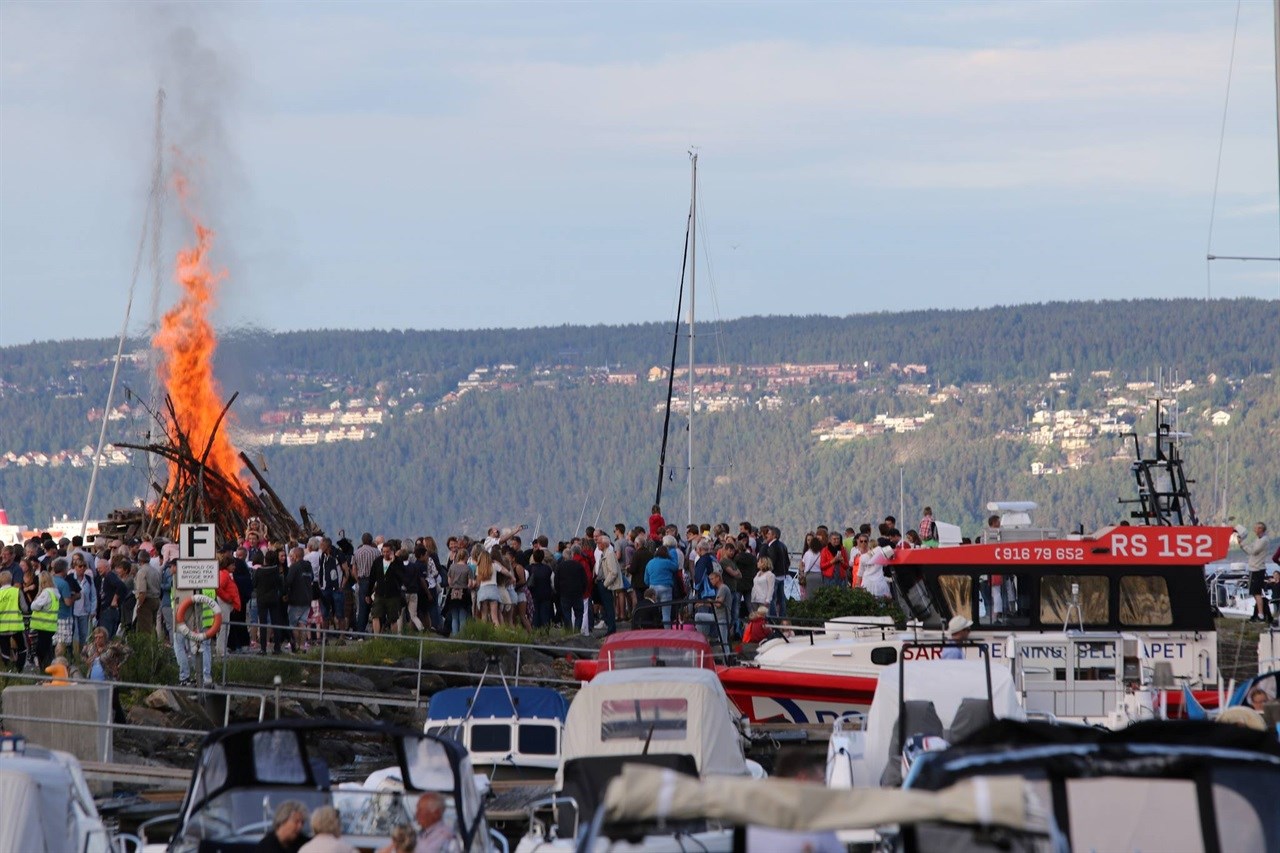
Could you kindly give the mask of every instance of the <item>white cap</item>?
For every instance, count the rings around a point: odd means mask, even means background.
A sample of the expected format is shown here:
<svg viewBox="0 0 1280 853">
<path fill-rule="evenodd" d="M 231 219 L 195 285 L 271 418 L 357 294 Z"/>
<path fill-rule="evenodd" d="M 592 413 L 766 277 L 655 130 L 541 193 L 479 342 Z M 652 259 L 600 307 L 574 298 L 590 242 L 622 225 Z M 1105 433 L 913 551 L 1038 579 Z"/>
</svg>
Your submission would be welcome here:
<svg viewBox="0 0 1280 853">
<path fill-rule="evenodd" d="M 952 617 L 948 624 L 946 632 L 946 637 L 953 638 L 957 634 L 972 627 L 973 623 L 971 620 L 961 615 L 957 615 Z"/>
</svg>

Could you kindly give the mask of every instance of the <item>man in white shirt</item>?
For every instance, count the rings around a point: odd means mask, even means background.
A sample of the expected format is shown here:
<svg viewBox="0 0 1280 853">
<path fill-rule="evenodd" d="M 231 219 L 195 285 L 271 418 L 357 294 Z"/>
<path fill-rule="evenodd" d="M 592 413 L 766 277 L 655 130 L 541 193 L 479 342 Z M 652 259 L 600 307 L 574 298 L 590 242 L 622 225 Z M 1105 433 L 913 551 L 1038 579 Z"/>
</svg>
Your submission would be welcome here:
<svg viewBox="0 0 1280 853">
<path fill-rule="evenodd" d="M 1246 545 L 1245 539 L 1248 534 L 1240 534 L 1240 547 L 1248 557 L 1247 564 L 1249 572 L 1249 592 L 1253 597 L 1255 605 L 1255 613 L 1250 617 L 1249 622 L 1269 622 L 1266 600 L 1262 593 L 1267 558 L 1271 551 L 1271 543 L 1267 534 L 1267 524 L 1258 521 L 1254 527 L 1255 539 Z"/>
</svg>

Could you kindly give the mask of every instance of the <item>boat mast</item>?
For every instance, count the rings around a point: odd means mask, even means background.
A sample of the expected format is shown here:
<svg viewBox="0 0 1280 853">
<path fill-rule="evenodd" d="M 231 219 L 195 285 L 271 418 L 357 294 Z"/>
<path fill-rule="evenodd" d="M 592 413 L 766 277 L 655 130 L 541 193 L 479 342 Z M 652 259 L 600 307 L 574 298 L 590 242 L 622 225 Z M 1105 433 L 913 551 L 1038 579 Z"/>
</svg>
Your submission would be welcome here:
<svg viewBox="0 0 1280 853">
<path fill-rule="evenodd" d="M 1277 163 L 1278 167 L 1277 176 L 1277 188 L 1280 193 L 1280 0 L 1273 0 L 1273 54 L 1275 77 Z M 1280 230 L 1280 218 L 1277 223 Z"/>
<path fill-rule="evenodd" d="M 694 503 L 693 488 L 693 422 L 695 403 L 694 365 L 695 361 L 695 313 L 696 291 L 696 245 L 697 223 L 697 152 L 690 152 L 692 168 L 691 186 L 690 268 L 690 294 L 688 320 L 688 439 L 687 462 L 687 524 L 694 524 L 693 507 Z"/>
</svg>

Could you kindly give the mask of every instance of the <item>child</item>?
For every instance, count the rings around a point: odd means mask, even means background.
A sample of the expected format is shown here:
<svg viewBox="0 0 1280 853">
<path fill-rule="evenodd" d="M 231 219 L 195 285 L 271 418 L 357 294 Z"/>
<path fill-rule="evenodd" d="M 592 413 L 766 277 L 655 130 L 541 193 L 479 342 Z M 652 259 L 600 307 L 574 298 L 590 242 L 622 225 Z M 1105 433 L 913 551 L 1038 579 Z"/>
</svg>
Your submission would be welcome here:
<svg viewBox="0 0 1280 853">
<path fill-rule="evenodd" d="M 760 605 L 753 612 L 744 631 L 742 640 L 744 644 L 758 644 L 769 637 L 769 629 L 766 623 L 766 617 L 768 613 L 768 605 Z"/>
</svg>

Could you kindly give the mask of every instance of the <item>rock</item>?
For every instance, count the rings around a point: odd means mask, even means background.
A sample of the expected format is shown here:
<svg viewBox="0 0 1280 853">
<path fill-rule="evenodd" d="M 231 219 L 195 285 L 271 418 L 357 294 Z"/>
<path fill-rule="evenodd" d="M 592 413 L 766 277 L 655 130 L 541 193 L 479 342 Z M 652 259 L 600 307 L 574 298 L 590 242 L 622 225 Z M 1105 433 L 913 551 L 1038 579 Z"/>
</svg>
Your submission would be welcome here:
<svg viewBox="0 0 1280 853">
<path fill-rule="evenodd" d="M 117 729 L 114 734 L 116 749 L 147 757 L 159 754 L 163 755 L 172 752 L 166 745 L 171 736 L 166 733 L 132 729 Z M 142 705 L 135 705 L 126 712 L 126 721 L 132 725 L 173 728 L 177 727 L 169 713 Z"/>
<path fill-rule="evenodd" d="M 256 699 L 252 697 L 241 697 L 233 700 L 230 715 L 232 720 L 237 721 L 257 721 L 261 707 L 261 703 Z"/>
<path fill-rule="evenodd" d="M 559 675 L 550 663 L 532 662 L 522 664 L 520 673 L 521 677 L 533 679 L 558 679 Z"/>
<path fill-rule="evenodd" d="M 162 688 L 154 691 L 143 699 L 145 706 L 150 709 L 178 713 L 182 711 L 182 707 L 173 691 L 167 688 Z"/>
<path fill-rule="evenodd" d="M 375 693 L 376 689 L 373 681 L 361 675 L 336 669 L 325 669 L 324 683 L 325 691 L 330 690 L 368 695 Z M 313 682 L 318 684 L 318 678 Z"/>
</svg>

